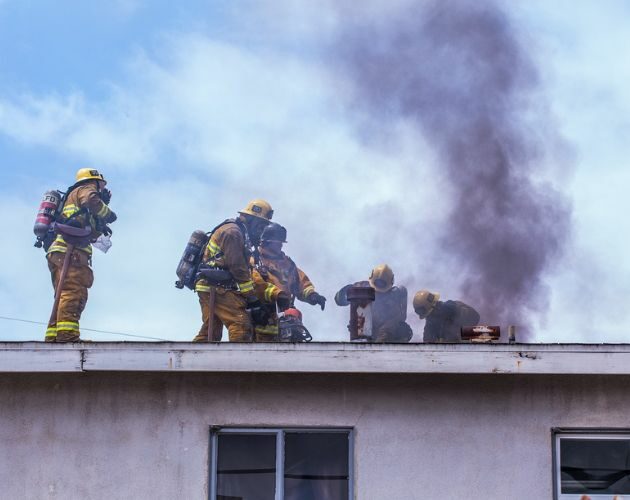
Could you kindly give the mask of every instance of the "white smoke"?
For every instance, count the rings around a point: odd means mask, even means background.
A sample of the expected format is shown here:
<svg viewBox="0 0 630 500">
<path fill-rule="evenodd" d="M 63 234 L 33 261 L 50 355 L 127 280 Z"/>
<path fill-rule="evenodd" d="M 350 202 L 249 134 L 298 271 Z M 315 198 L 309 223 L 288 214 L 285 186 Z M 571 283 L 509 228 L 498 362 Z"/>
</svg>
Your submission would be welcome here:
<svg viewBox="0 0 630 500">
<path fill-rule="evenodd" d="M 195 294 L 174 289 L 174 271 L 188 236 L 195 228 L 206 229 L 233 215 L 251 198 L 264 197 L 273 204 L 277 220 L 289 229 L 287 252 L 309 274 L 319 291 L 330 299 L 325 312 L 304 304 L 305 321 L 317 340 L 346 340 L 347 309 L 337 308 L 332 302 L 334 292 L 345 283 L 366 278 L 374 265 L 387 261 L 411 293 L 422 286 L 439 290 L 448 298 L 459 298 L 455 270 L 444 272 L 444 256 L 433 250 L 450 208 L 441 192 L 449 189 L 449 179 L 435 174 L 437 161 L 429 147 L 415 135 L 405 120 L 394 120 L 387 134 L 375 139 L 372 129 L 358 133 L 339 96 L 344 90 L 318 52 L 344 21 L 352 16 L 386 16 L 392 5 L 369 1 L 361 11 L 331 9 L 323 3 L 310 7 L 290 2 L 275 2 L 251 11 L 244 25 L 257 27 L 246 36 L 220 39 L 202 34 L 167 36 L 162 45 L 129 57 L 127 78 L 109 83 L 109 97 L 98 102 L 81 94 L 0 96 L 0 131 L 5 138 L 26 148 L 39 148 L 65 160 L 67 168 L 42 169 L 41 179 L 23 178 L 19 188 L 1 188 L 0 210 L 8 216 L 0 270 L 0 301 L 4 314 L 46 322 L 52 301 L 52 291 L 43 253 L 33 248 L 31 229 L 39 199 L 47 188 L 68 186 L 77 168 L 90 164 L 105 171 L 114 194 L 111 207 L 119 213 L 113 236 L 114 247 L 107 255 L 95 254 L 95 281 L 82 325 L 175 340 L 191 340 L 200 325 Z M 574 273 L 567 271 L 555 280 L 551 314 L 556 323 L 572 318 L 575 304 L 566 290 L 575 285 Z M 42 339 L 44 327 L 4 323 L 3 339 Z M 575 333 L 552 329 L 541 334 L 549 340 L 578 339 Z M 96 340 L 121 340 L 116 336 L 85 333 Z M 606 324 L 608 329 L 627 317 L 622 313 Z M 416 334 L 423 325 L 409 315 Z M 423 238 L 408 238 L 410 230 Z M 600 311 L 602 320 L 608 320 L 608 313 Z M 417 180 L 409 183 L 409 170 Z"/>
</svg>

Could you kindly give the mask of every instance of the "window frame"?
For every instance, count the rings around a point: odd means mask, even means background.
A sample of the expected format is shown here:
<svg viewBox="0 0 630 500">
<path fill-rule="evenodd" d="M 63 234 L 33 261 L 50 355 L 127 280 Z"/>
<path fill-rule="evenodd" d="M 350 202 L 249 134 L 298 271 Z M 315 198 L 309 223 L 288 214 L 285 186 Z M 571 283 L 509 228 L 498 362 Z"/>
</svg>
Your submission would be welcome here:
<svg viewBox="0 0 630 500">
<path fill-rule="evenodd" d="M 284 483 L 285 433 L 315 433 L 348 434 L 348 500 L 352 500 L 354 496 L 354 429 L 349 427 L 249 427 L 227 426 L 210 426 L 209 456 L 209 486 L 208 491 L 210 500 L 217 500 L 217 470 L 218 438 L 219 434 L 263 434 L 276 436 L 276 475 L 275 479 L 276 487 L 275 500 L 284 500 Z"/>
<path fill-rule="evenodd" d="M 552 440 L 552 468 L 553 500 L 580 500 L 584 494 L 561 494 L 560 459 L 560 440 L 563 438 L 576 438 L 585 440 L 594 439 L 619 439 L 620 437 L 627 438 L 630 442 L 630 428 L 551 428 Z M 587 494 L 594 500 L 612 500 L 615 495 L 605 494 L 601 495 L 595 494 Z"/>
</svg>

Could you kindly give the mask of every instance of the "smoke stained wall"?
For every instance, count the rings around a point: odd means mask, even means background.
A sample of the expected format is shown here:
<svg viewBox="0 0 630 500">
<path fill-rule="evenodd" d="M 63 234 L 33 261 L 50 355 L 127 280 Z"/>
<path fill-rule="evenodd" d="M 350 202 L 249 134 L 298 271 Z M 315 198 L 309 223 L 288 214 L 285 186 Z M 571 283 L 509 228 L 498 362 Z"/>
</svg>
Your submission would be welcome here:
<svg viewBox="0 0 630 500">
<path fill-rule="evenodd" d="M 441 175 L 448 178 L 450 206 L 447 222 L 437 241 L 423 243 L 433 245 L 436 258 L 448 263 L 451 272 L 459 276 L 460 298 L 477 308 L 485 323 L 532 325 L 534 318 L 543 318 L 549 304 L 549 290 L 545 283 L 545 276 L 561 256 L 570 238 L 571 210 L 568 199 L 543 180 L 545 161 L 563 146 L 547 109 L 536 68 L 518 39 L 507 15 L 492 1 L 473 2 L 463 1 L 415 2 L 407 4 L 395 15 L 342 24 L 334 49 L 335 66 L 349 82 L 351 106 L 357 106 L 376 124 L 388 125 L 398 120 L 411 121 L 420 136 L 435 150 Z M 410 170 L 408 182 L 427 182 Z M 422 240 L 422 227 L 411 238 Z M 422 276 L 416 276 L 417 285 L 422 287 Z"/>
</svg>

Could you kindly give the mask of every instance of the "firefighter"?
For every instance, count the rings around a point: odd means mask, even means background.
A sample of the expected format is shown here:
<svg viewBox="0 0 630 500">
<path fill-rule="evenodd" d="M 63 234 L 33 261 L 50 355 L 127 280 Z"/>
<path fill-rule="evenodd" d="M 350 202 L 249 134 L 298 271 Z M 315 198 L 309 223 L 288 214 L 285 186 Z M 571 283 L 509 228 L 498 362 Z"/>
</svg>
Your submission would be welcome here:
<svg viewBox="0 0 630 500">
<path fill-rule="evenodd" d="M 56 291 L 58 286 L 68 245 L 72 244 L 74 248 L 70 256 L 69 265 L 61 290 L 56 316 L 51 318 L 45 336 L 46 342 L 72 342 L 80 340 L 79 320 L 87 302 L 88 290 L 93 285 L 93 274 L 91 266 L 92 247 L 90 243 L 95 241 L 101 234 L 110 232 L 106 225 L 115 221 L 118 217 L 108 206 L 111 194 L 105 187 L 107 183 L 102 174 L 92 168 L 82 168 L 77 171 L 75 184 L 68 189 L 58 222 L 69 226 L 91 229 L 91 234 L 79 241 L 74 241 L 69 237 L 58 233 L 47 252 L 47 259 L 53 285 Z"/>
<path fill-rule="evenodd" d="M 474 308 L 460 301 L 440 301 L 440 294 L 426 290 L 420 290 L 414 295 L 413 306 L 420 319 L 426 319 L 423 336 L 423 342 L 461 342 L 461 328 L 467 326 L 476 326 L 479 322 L 480 316 Z"/>
<path fill-rule="evenodd" d="M 259 248 L 258 263 L 252 256 L 252 263 L 255 267 L 254 274 L 254 279 L 259 299 L 272 308 L 268 325 L 260 325 L 255 328 L 256 341 L 263 342 L 272 342 L 278 340 L 278 318 L 275 310 L 276 305 L 281 312 L 294 305 L 295 298 L 311 305 L 320 305 L 322 312 L 325 308 L 326 298 L 315 291 L 315 287 L 307 276 L 282 250 L 287 234 L 286 228 L 279 224 L 271 222 L 262 232 Z"/>
<path fill-rule="evenodd" d="M 406 322 L 407 310 L 407 289 L 403 286 L 394 286 L 394 274 L 391 268 L 386 264 L 381 264 L 374 268 L 368 280 L 346 285 L 335 294 L 335 301 L 338 306 L 348 306 L 347 291 L 351 286 L 370 287 L 375 288 L 375 300 L 372 306 L 372 314 L 373 342 L 391 342 L 404 343 L 410 341 L 413 335 L 411 328 Z"/>
<path fill-rule="evenodd" d="M 257 199 L 252 201 L 241 211 L 236 219 L 230 219 L 217 226 L 209 238 L 202 260 L 203 265 L 213 268 L 228 270 L 235 286 L 227 287 L 209 283 L 206 279 L 201 278 L 196 282 L 195 289 L 198 295 L 202 313 L 203 324 L 193 342 L 207 342 L 209 321 L 214 321 L 213 328 L 214 341 L 221 341 L 223 324 L 227 329 L 230 342 L 249 342 L 253 340 L 253 331 L 252 324 L 264 324 L 267 320 L 265 311 L 256 295 L 250 265 L 251 246 L 258 243 L 262 232 L 272 218 L 273 211 L 269 203 L 263 200 Z M 210 319 L 210 293 L 213 288 L 216 294 L 213 315 Z"/>
</svg>

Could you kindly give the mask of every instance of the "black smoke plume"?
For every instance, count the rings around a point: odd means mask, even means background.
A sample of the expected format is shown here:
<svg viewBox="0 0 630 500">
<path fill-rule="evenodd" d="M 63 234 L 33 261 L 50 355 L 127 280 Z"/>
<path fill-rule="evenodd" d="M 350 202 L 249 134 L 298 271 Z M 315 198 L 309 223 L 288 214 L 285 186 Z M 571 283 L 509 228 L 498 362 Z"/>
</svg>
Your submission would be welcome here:
<svg viewBox="0 0 630 500">
<path fill-rule="evenodd" d="M 451 272 L 459 276 L 460 298 L 478 309 L 485 323 L 531 325 L 535 316 L 544 316 L 549 304 L 549 291 L 544 277 L 564 251 L 570 234 L 571 210 L 568 200 L 549 185 L 537 180 L 546 175 L 541 165 L 563 147 L 546 106 L 537 70 L 505 13 L 492 1 L 442 1 L 412 2 L 399 14 L 343 26 L 334 50 L 337 66 L 349 80 L 353 102 L 363 108 L 374 123 L 386 123 L 402 119 L 410 121 L 436 151 L 440 166 L 449 180 L 452 203 L 447 225 L 436 249 L 436 255 L 447 255 L 452 267 Z M 426 182 L 420 178 L 409 172 L 408 182 Z"/>
</svg>

